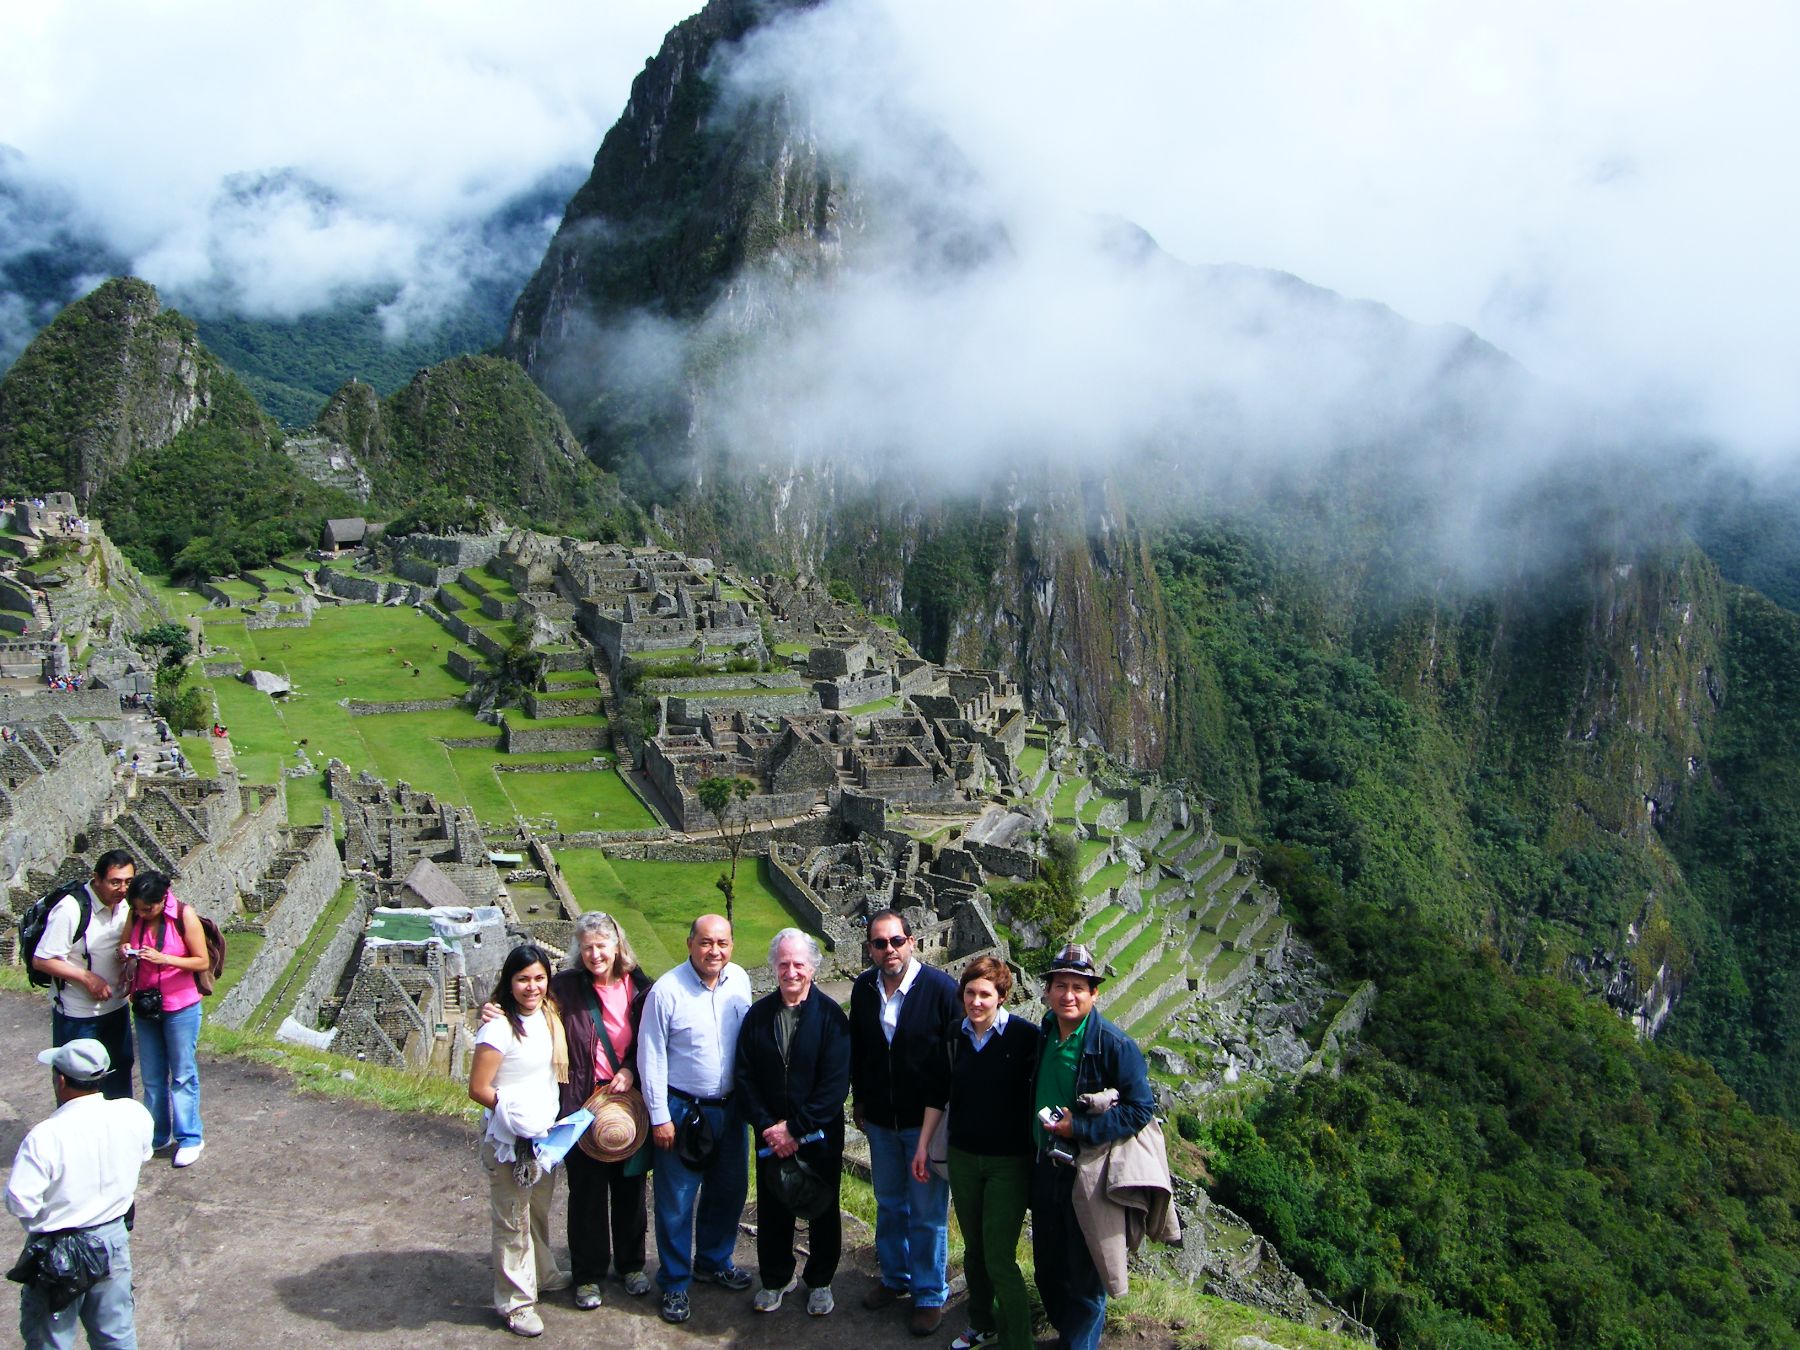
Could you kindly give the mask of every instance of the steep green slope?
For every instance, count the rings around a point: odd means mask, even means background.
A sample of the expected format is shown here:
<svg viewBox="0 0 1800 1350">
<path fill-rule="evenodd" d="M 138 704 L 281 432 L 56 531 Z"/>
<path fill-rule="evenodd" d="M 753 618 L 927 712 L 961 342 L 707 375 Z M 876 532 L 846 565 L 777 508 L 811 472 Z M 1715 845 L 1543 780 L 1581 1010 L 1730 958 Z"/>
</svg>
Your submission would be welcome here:
<svg viewBox="0 0 1800 1350">
<path fill-rule="evenodd" d="M 1671 1042 L 1708 1057 L 1733 1084 L 1763 1108 L 1800 1120 L 1800 856 L 1800 618 L 1751 591 L 1733 588 L 1728 597 L 1728 634 L 1718 675 L 1721 703 L 1710 763 L 1673 823 L 1670 837 L 1690 884 L 1704 903 L 1705 919 L 1690 984 L 1667 1033 Z"/>
<path fill-rule="evenodd" d="M 1800 1345 L 1800 1135 L 1778 1120 L 1755 1115 L 1705 1064 L 1636 1038 L 1622 1021 L 1559 980 L 1518 976 L 1496 959 L 1352 898 L 1299 851 L 1275 848 L 1267 868 L 1337 971 L 1375 979 L 1382 991 L 1366 1033 L 1367 1047 L 1337 1080 L 1324 1075 L 1264 1099 L 1246 1121 L 1220 1121 L 1207 1130 L 1218 1196 L 1276 1239 L 1285 1255 L 1336 1299 L 1359 1311 L 1390 1344 L 1421 1347 L 1775 1347 Z"/>
<path fill-rule="evenodd" d="M 280 451 L 273 425 L 242 386 L 197 339 L 193 323 L 161 304 L 153 287 L 129 277 L 109 282 L 68 308 L 34 340 L 0 383 L 0 491 L 25 493 L 70 489 L 104 521 L 111 538 L 142 567 L 200 576 L 236 572 L 311 543 L 324 516 L 351 512 L 350 500 L 304 479 Z"/>
<path fill-rule="evenodd" d="M 367 383 L 352 383 L 337 392 L 317 421 L 319 430 L 350 448 L 373 481 L 374 505 L 400 512 L 429 497 L 472 497 L 497 508 L 509 518 L 549 528 L 569 528 L 602 539 L 637 539 L 643 532 L 643 516 L 620 492 L 615 480 L 587 460 L 559 411 L 517 364 L 501 357 L 458 357 L 418 372 L 402 389 L 383 401 Z"/>
</svg>

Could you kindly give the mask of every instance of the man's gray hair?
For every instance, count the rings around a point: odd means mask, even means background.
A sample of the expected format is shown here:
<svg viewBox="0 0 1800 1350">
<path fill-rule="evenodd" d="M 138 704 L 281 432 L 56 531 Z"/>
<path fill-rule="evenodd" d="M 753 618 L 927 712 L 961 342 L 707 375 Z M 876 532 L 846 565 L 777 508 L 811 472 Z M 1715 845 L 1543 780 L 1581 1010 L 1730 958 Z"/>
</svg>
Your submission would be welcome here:
<svg viewBox="0 0 1800 1350">
<path fill-rule="evenodd" d="M 808 933 L 798 928 L 788 927 L 779 931 L 771 941 L 768 960 L 771 971 L 776 968 L 780 950 L 785 945 L 797 945 L 804 948 L 812 971 L 816 974 L 822 963 L 823 953 L 816 940 Z"/>
</svg>

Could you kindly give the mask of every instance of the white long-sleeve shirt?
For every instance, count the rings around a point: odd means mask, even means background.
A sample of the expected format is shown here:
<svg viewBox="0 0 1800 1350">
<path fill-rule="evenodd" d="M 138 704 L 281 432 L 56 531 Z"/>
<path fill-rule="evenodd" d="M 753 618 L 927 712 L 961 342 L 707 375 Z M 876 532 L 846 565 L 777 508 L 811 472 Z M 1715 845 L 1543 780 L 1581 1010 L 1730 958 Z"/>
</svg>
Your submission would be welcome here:
<svg viewBox="0 0 1800 1350">
<path fill-rule="evenodd" d="M 710 990 L 687 960 L 657 979 L 647 997 L 639 1033 L 637 1057 L 639 1084 L 652 1126 L 672 1123 L 668 1094 L 670 1088 L 696 1098 L 721 1098 L 732 1090 L 736 1040 L 752 997 L 748 975 L 738 964 L 727 963 Z"/>
<path fill-rule="evenodd" d="M 107 1099 L 94 1092 L 70 1099 L 28 1133 L 15 1156 L 6 1194 L 6 1207 L 32 1233 L 91 1227 L 121 1217 L 132 1204 L 142 1163 L 152 1156 L 152 1118 L 142 1104 L 132 1099 Z"/>
</svg>

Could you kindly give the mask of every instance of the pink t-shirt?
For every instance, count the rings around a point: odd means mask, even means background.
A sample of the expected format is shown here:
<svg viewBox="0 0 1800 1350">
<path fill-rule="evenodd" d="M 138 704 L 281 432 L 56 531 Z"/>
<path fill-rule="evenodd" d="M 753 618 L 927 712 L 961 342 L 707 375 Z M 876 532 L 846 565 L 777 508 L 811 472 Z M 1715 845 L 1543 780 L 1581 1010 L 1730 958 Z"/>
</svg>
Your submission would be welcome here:
<svg viewBox="0 0 1800 1350">
<path fill-rule="evenodd" d="M 628 977 L 603 986 L 595 986 L 601 1009 L 603 1025 L 623 1067 L 631 1065 L 634 1039 L 630 1021 L 630 1009 L 634 987 Z M 605 1083 L 613 1077 L 613 1070 L 604 1047 L 595 1042 L 596 1083 Z"/>
<path fill-rule="evenodd" d="M 194 971 L 138 960 L 133 983 L 133 991 L 160 989 L 163 995 L 163 1011 L 176 1012 L 200 1002 L 202 997 L 197 987 Z M 180 903 L 172 893 L 166 899 L 160 942 L 157 923 L 146 923 L 133 916 L 126 940 L 131 946 L 155 948 L 175 957 L 192 955 L 186 947 L 180 917 Z"/>
</svg>

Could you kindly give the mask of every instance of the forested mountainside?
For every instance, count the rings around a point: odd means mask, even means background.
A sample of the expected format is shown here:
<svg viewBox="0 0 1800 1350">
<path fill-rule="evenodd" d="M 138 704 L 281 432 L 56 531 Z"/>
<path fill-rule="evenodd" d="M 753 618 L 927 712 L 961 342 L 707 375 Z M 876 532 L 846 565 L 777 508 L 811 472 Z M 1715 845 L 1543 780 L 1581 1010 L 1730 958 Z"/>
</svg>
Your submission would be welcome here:
<svg viewBox="0 0 1800 1350">
<path fill-rule="evenodd" d="M 623 496 L 613 476 L 596 467 L 581 449 L 560 412 L 514 362 L 495 357 L 465 355 L 421 370 L 403 387 L 383 400 L 367 382 L 351 382 L 335 393 L 318 418 L 316 430 L 348 449 L 370 477 L 372 506 L 383 515 L 403 512 L 431 499 L 458 500 L 469 496 L 496 508 L 511 521 L 550 529 L 577 528 L 596 538 L 638 540 L 644 532 L 644 514 Z"/>
<path fill-rule="evenodd" d="M 353 502 L 302 477 L 282 452 L 277 428 L 238 380 L 199 343 L 192 321 L 162 306 L 154 288 L 134 278 L 119 278 L 69 306 L 33 340 L 0 382 L 0 490 L 10 495 L 70 490 L 105 522 L 110 537 L 140 565 L 183 575 L 228 574 L 312 543 L 322 516 L 349 513 Z"/>
<path fill-rule="evenodd" d="M 1202 392 L 1120 454 L 1061 426 L 970 474 L 923 456 L 883 420 L 885 388 L 867 387 L 867 422 L 808 423 L 818 408 L 776 369 L 802 333 L 874 267 L 910 266 L 922 289 L 1013 256 L 1005 225 L 836 160 L 800 104 L 734 89 L 729 64 L 759 23 L 803 7 L 719 1 L 676 29 L 645 71 L 514 314 L 506 347 L 563 408 L 577 432 L 687 547 L 845 581 L 932 656 L 1007 668 L 1046 712 L 1212 797 L 1221 820 L 1263 843 L 1268 872 L 1337 970 L 1381 985 L 1366 1051 L 1343 1077 L 1272 1097 L 1248 1119 L 1210 1127 L 1217 1182 L 1326 1288 L 1403 1345 L 1793 1345 L 1800 1311 L 1800 1160 L 1791 1126 L 1745 1105 L 1795 1119 L 1793 826 L 1800 800 L 1786 724 L 1800 619 L 1739 583 L 1782 575 L 1765 528 L 1737 507 L 1706 517 L 1643 487 L 1673 453 L 1560 440 L 1527 375 L 1468 335 L 1427 329 L 1273 274 L 1178 265 L 1140 236 L 1115 229 L 1101 253 L 1121 286 L 1149 284 L 1190 313 L 1218 312 L 1228 344 L 1279 369 L 1297 435 L 1335 438 L 1335 447 L 1258 478 L 1243 470 L 1267 448 L 1235 414 L 1231 372 L 1197 376 Z M 1545 471 L 1509 483 L 1464 549 L 1447 521 L 1463 461 L 1508 438 Z M 1334 379 L 1360 392 L 1353 416 L 1328 405 Z M 944 181 L 967 173 L 946 150 Z"/>
</svg>

